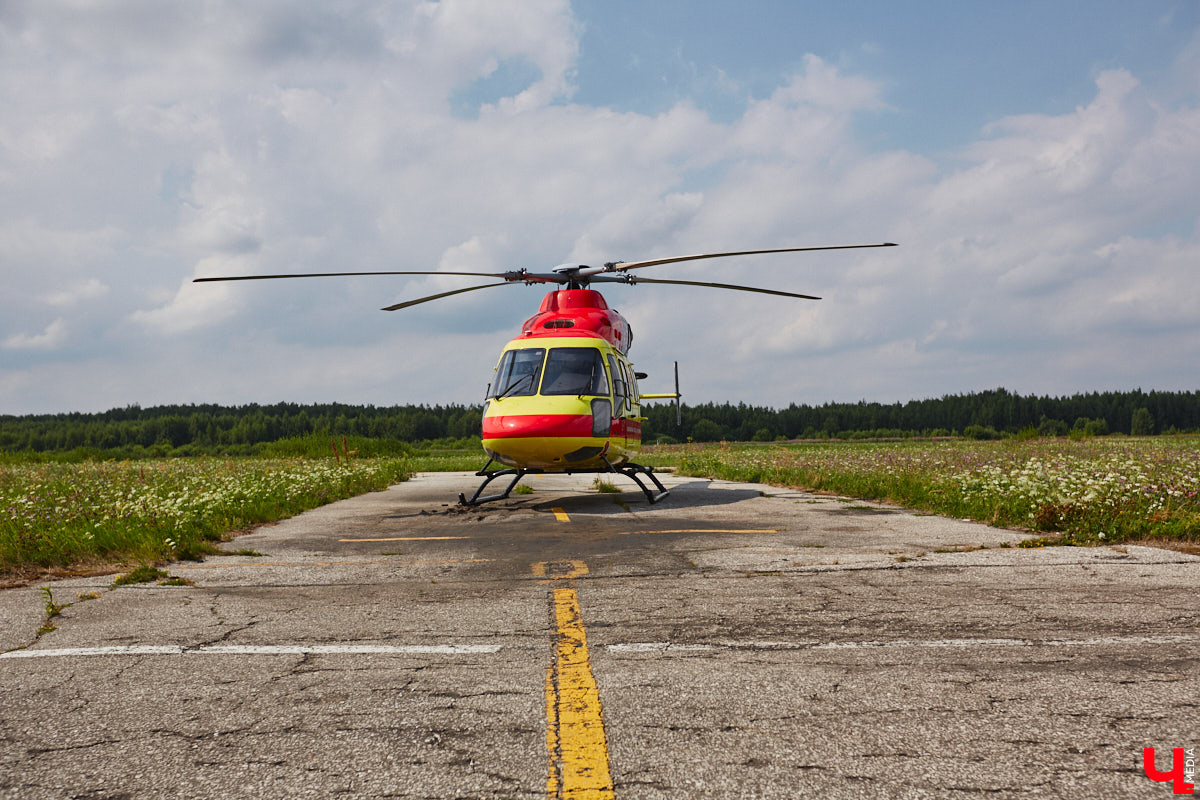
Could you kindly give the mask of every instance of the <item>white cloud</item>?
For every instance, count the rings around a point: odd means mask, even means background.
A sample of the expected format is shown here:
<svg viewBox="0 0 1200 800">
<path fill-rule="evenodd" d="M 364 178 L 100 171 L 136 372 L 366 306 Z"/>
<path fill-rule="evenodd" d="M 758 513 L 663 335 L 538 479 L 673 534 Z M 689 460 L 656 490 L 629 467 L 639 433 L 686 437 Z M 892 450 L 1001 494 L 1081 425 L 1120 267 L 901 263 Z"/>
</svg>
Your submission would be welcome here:
<svg viewBox="0 0 1200 800">
<path fill-rule="evenodd" d="M 87 135 L 91 122 L 91 115 L 80 113 L 63 112 L 42 115 L 27 121 L 25 125 L 19 128 L 9 125 L 0 125 L 0 145 L 24 159 L 32 161 L 53 161 L 76 149 L 83 137 Z"/>
<path fill-rule="evenodd" d="M 716 121 L 687 99 L 658 115 L 621 112 L 572 102 L 582 35 L 565 0 L 507 5 L 474 0 L 183 5 L 127 0 L 106 4 L 29 3 L 0 10 L 0 88 L 7 100 L 0 145 L 0 264 L 7 285 L 0 304 L 6 350 L 70 352 L 110 377 L 112 402 L 151 402 L 174 362 L 146 355 L 157 345 L 195 346 L 190 399 L 473 400 L 487 377 L 436 364 L 489 362 L 542 296 L 537 287 L 472 293 L 396 314 L 380 314 L 379 306 L 473 283 L 453 276 L 192 285 L 193 276 L 380 269 L 494 271 L 715 250 L 892 240 L 901 248 L 670 265 L 646 275 L 739 283 L 822 295 L 818 304 L 657 285 L 605 290 L 634 326 L 639 365 L 665 376 L 671 360 L 692 361 L 689 398 L 774 403 L 869 397 L 897 399 L 1006 384 L 1032 391 L 1152 385 L 1181 368 L 1154 350 L 1169 330 L 1194 341 L 1200 132 L 1191 47 L 1161 82 L 1121 69 L 1098 73 L 1093 97 L 1075 109 L 999 119 L 952 156 L 878 149 L 862 130 L 893 115 L 884 82 L 809 55 L 737 117 Z M 526 83 L 464 115 L 452 100 L 512 62 L 533 65 Z M 50 403 L 98 404 L 71 370 L 25 365 L 23 373 Z M 242 372 L 223 377 L 228 347 L 231 330 L 246 344 Z M 70 337 L 61 319 L 48 326 L 33 314 L 46 304 L 72 311 Z M 1139 352 L 1127 362 L 1098 359 L 1094 351 Z M 280 355 L 313 369 L 277 369 Z M 698 74 L 720 74 L 720 65 L 697 65 Z M 320 375 L 338 374 L 336 395 Z"/>
<path fill-rule="evenodd" d="M 7 278 L 21 284 L 28 278 L 37 276 L 57 282 L 65 275 L 84 269 L 111 258 L 125 242 L 123 233 L 110 225 L 91 229 L 67 229 L 50 225 L 35 217 L 28 214 L 0 221 L 0 248 Z"/>
<path fill-rule="evenodd" d="M 184 279 L 176 292 L 155 308 L 148 310 L 135 310 L 130 315 L 130 320 L 159 334 L 174 335 L 224 323 L 242 307 L 238 296 L 229 283 L 214 283 L 196 284 Z M 215 256 L 203 259 L 196 264 L 195 277 L 213 277 L 251 274 L 255 259 L 234 254 Z"/>
<path fill-rule="evenodd" d="M 1084 321 L 1095 331 L 1113 328 L 1122 329 L 1171 330 L 1194 329 L 1200 302 L 1200 282 L 1196 278 L 1197 267 L 1200 263 L 1200 240 L 1195 236 L 1186 241 L 1173 237 L 1157 240 L 1125 236 L 1099 250 L 1096 255 L 1102 266 L 1087 287 L 1087 293 L 1095 301 L 1087 305 L 1087 316 Z"/>
<path fill-rule="evenodd" d="M 842 76 L 836 68 L 811 53 L 805 55 L 803 60 L 804 70 L 773 95 L 774 100 L 845 113 L 862 110 L 884 110 L 886 106 L 878 95 L 882 86 L 876 81 L 858 76 Z"/>
<path fill-rule="evenodd" d="M 44 301 L 50 305 L 67 308 L 72 307 L 82 302 L 98 299 L 109 291 L 109 287 L 96 278 L 91 278 L 83 282 L 78 282 L 45 296 Z"/>
<path fill-rule="evenodd" d="M 64 343 L 68 334 L 66 323 L 62 318 L 57 318 L 46 327 L 41 333 L 31 334 L 17 333 L 9 336 L 0 342 L 0 347 L 9 350 L 54 350 Z"/>
<path fill-rule="evenodd" d="M 568 73 L 577 55 L 578 35 L 566 0 L 539 0 L 512 5 L 479 0 L 454 0 L 450 2 L 427 2 L 419 4 L 417 18 L 426 35 L 420 43 L 411 42 L 411 52 L 430 74 L 451 82 L 444 88 L 451 89 L 492 73 L 499 60 L 516 56 L 527 58 L 541 68 L 542 78 L 499 104 L 505 113 L 519 113 L 543 107 L 556 99 L 569 96 L 571 89 Z"/>
</svg>

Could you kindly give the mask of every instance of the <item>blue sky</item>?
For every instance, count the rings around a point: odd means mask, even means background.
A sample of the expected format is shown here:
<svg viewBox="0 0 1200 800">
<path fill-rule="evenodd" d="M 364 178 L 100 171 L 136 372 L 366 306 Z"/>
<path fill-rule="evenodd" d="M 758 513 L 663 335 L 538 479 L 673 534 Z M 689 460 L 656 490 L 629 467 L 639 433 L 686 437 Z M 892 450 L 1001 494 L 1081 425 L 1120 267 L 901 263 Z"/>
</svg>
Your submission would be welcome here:
<svg viewBox="0 0 1200 800">
<path fill-rule="evenodd" d="M 901 248 L 662 266 L 655 277 L 743 283 L 819 295 L 818 304 L 696 289 L 639 286 L 605 290 L 636 331 L 635 359 L 653 391 L 678 359 L 688 400 L 769 403 L 913 399 L 1004 386 L 1021 393 L 1058 394 L 1110 389 L 1196 389 L 1200 340 L 1200 192 L 1200 2 L 972 3 L 603 2 L 446 0 L 168 4 L 147 0 L 94 3 L 17 0 L 0 6 L 0 277 L 0 413 L 95 410 L 135 403 L 326 401 L 374 404 L 476 402 L 501 347 L 541 300 L 536 287 L 478 292 L 392 314 L 381 305 L 465 285 L 460 277 L 379 278 L 193 286 L 193 276 L 372 269 L 498 270 L 698 252 L 894 240 Z"/>
<path fill-rule="evenodd" d="M 851 12 L 830 3 L 754 2 L 738 4 L 675 2 L 585 2 L 576 6 L 582 30 L 577 102 L 654 114 L 688 98 L 713 115 L 727 119 L 742 112 L 748 97 L 766 97 L 788 75 L 802 68 L 804 54 L 813 54 L 845 71 L 870 75 L 881 82 L 890 113 L 881 115 L 870 131 L 877 146 L 910 148 L 930 155 L 976 138 L 985 125 L 1012 114 L 1052 113 L 1087 102 L 1094 92 L 1094 76 L 1103 69 L 1128 69 L 1145 80 L 1160 81 L 1171 68 L 1173 57 L 1190 42 L 1200 22 L 1200 4 L 1104 2 L 919 3 L 857 2 Z M 722 80 L 737 89 L 720 90 Z"/>
</svg>

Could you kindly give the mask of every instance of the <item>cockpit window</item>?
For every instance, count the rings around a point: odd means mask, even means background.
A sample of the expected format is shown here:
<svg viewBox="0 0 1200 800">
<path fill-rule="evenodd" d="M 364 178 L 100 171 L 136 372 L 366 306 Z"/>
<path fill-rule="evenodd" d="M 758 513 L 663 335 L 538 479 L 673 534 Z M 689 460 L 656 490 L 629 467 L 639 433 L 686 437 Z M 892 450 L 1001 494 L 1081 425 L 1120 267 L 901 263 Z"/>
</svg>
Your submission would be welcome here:
<svg viewBox="0 0 1200 800">
<path fill-rule="evenodd" d="M 613 408 L 614 414 L 618 415 L 623 412 L 626 400 L 627 392 L 626 383 L 617 361 L 610 353 L 608 357 L 609 364 L 612 371 L 614 391 L 614 404 Z"/>
<path fill-rule="evenodd" d="M 550 350 L 546 363 L 541 392 L 544 395 L 582 395 L 609 396 L 608 381 L 601 352 L 594 348 L 555 348 Z"/>
<path fill-rule="evenodd" d="M 497 377 L 488 398 L 500 398 L 516 396 L 530 396 L 536 394 L 545 352 L 543 348 L 509 350 L 505 352 L 497 368 Z"/>
</svg>

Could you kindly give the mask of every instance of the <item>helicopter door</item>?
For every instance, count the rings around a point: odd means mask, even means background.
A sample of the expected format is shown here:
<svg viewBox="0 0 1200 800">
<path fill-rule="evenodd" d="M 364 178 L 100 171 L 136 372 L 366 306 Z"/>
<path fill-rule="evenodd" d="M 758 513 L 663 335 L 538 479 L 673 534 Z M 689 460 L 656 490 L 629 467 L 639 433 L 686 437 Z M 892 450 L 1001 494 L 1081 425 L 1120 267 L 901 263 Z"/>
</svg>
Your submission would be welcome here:
<svg viewBox="0 0 1200 800">
<path fill-rule="evenodd" d="M 643 418 L 640 403 L 640 392 L 637 381 L 637 374 L 631 363 L 627 367 L 629 386 L 629 412 L 630 418 L 636 427 L 637 434 L 635 438 L 640 444 L 641 436 L 641 425 Z"/>
<path fill-rule="evenodd" d="M 629 426 L 635 423 L 635 389 L 630 371 L 627 364 L 622 360 L 609 355 L 610 366 L 612 371 L 614 388 L 613 396 L 614 439 L 620 439 L 622 443 L 628 445 L 630 437 Z M 640 434 L 633 439 L 640 439 Z"/>
<path fill-rule="evenodd" d="M 626 392 L 625 403 L 621 413 L 623 418 L 623 434 L 627 446 L 637 444 L 640 440 L 640 429 L 637 419 L 638 415 L 637 406 L 637 391 L 634 377 L 628 362 L 620 361 L 620 366 L 624 374 Z M 631 428 L 637 428 L 636 436 Z"/>
<path fill-rule="evenodd" d="M 612 434 L 613 438 L 625 438 L 625 427 L 624 422 L 628 391 L 624 373 L 620 368 L 620 364 L 611 353 L 607 355 L 613 382 L 613 429 Z"/>
</svg>

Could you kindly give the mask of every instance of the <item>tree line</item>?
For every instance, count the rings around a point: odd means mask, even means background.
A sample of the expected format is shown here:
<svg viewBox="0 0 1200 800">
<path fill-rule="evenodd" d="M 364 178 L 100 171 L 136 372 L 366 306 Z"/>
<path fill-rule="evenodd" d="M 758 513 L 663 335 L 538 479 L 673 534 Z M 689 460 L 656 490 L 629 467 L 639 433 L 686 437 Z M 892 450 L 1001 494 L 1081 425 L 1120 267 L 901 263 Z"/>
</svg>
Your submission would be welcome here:
<svg viewBox="0 0 1200 800">
<path fill-rule="evenodd" d="M 280 403 L 272 405 L 174 405 L 145 408 L 135 405 L 97 413 L 67 413 L 0 417 L 0 452 L 61 452 L 81 449 L 107 452 L 142 449 L 158 454 L 183 455 L 206 453 L 244 454 L 257 451 L 259 445 L 318 434 L 333 437 L 347 436 L 408 442 L 479 437 L 481 407 L 459 405 L 378 407 L 369 405 Z"/>
<path fill-rule="evenodd" d="M 738 403 L 684 405 L 682 425 L 677 427 L 672 403 L 645 404 L 644 441 L 765 441 L 801 438 L 853 438 L 963 435 L 984 438 L 1032 430 L 1042 435 L 1066 435 L 1075 430 L 1094 435 L 1117 433 L 1140 435 L 1200 431 L 1200 392 L 1097 392 L 1061 397 L 1021 396 L 1002 389 L 898 403 L 828 403 L 817 406 L 792 404 L 780 409 Z M 153 450 L 155 454 L 244 453 L 268 442 L 315 435 L 334 437 L 350 436 L 415 443 L 480 436 L 480 405 L 392 406 L 281 403 L 272 405 L 219 406 L 215 405 L 130 406 L 98 413 L 68 413 L 33 415 L 0 415 L 0 453 Z"/>
<path fill-rule="evenodd" d="M 683 428 L 676 428 L 674 406 L 660 405 L 648 407 L 644 437 L 648 442 L 664 436 L 702 441 L 741 441 L 807 438 L 886 438 L 965 435 L 975 438 L 992 438 L 1031 430 L 1043 436 L 1063 436 L 1079 430 L 1091 435 L 1118 433 L 1137 435 L 1200 431 L 1200 392 L 1165 392 L 1159 391 L 1095 392 L 1064 397 L 1022 396 L 1001 388 L 981 392 L 887 404 L 875 402 L 829 403 L 817 406 L 792 404 L 782 409 L 726 403 L 683 406 Z"/>
</svg>

